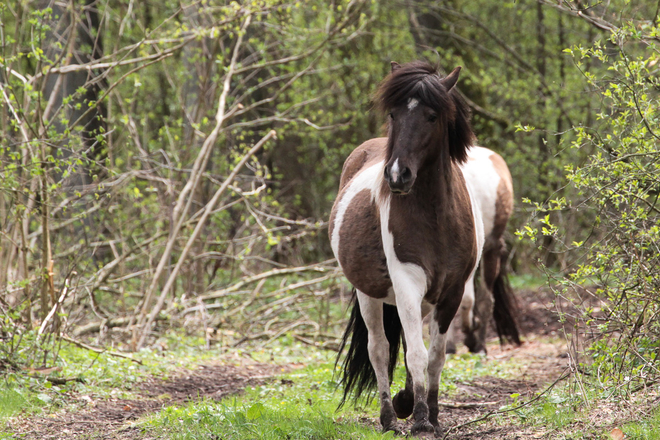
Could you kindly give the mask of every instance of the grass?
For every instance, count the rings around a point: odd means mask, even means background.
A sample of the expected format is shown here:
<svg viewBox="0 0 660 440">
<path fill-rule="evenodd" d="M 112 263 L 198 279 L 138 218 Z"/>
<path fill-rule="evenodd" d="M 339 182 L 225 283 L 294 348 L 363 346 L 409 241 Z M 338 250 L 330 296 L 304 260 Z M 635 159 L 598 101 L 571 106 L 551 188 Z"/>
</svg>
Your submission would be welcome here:
<svg viewBox="0 0 660 440">
<path fill-rule="evenodd" d="M 14 388 L 4 387 L 0 389 L 0 419 L 6 417 L 12 416 L 33 406 L 35 402 L 32 402 L 30 397 L 24 395 L 21 391 Z"/>
<path fill-rule="evenodd" d="M 547 286 L 548 281 L 548 277 L 544 274 L 540 272 L 533 270 L 535 271 L 530 271 L 520 274 L 509 274 L 509 280 L 511 287 L 515 290 L 520 290 L 524 289 L 529 290 L 537 289 L 542 287 Z"/>
<path fill-rule="evenodd" d="M 642 420 L 625 424 L 622 429 L 626 436 L 626 438 L 645 440 L 660 440 L 660 409 L 656 408 L 655 413 L 649 418 Z"/>
</svg>

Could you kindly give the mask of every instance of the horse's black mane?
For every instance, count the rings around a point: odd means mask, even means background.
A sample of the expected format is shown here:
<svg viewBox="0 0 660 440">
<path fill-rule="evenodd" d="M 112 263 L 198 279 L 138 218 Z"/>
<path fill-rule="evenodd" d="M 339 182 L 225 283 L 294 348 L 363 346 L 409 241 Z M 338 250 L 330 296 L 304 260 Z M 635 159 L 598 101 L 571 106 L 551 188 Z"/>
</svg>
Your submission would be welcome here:
<svg viewBox="0 0 660 440">
<path fill-rule="evenodd" d="M 392 108 L 408 104 L 409 98 L 415 98 L 422 104 L 435 110 L 448 125 L 448 141 L 450 157 L 460 163 L 467 161 L 467 149 L 473 144 L 474 136 L 470 124 L 470 111 L 469 107 L 454 88 L 448 91 L 443 84 L 436 67 L 426 61 L 415 61 L 400 66 L 384 79 L 377 91 L 375 102 L 377 107 L 384 112 L 389 112 Z"/>
</svg>

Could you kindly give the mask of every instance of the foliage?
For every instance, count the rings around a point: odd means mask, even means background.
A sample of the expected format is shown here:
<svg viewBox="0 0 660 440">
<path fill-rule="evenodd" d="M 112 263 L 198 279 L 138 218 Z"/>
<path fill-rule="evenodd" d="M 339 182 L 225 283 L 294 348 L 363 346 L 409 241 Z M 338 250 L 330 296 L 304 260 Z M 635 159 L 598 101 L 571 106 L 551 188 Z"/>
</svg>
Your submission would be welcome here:
<svg viewBox="0 0 660 440">
<path fill-rule="evenodd" d="M 320 98 L 308 90 L 311 79 L 327 71 L 321 59 L 363 33 L 365 2 L 295 2 L 269 1 L 192 3 L 166 2 L 139 5 L 111 0 L 41 9 L 35 2 L 2 5 L 2 51 L 0 55 L 3 111 L 0 142 L 0 224 L 0 280 L 2 316 L 3 359 L 32 366 L 55 365 L 61 337 L 93 319 L 105 326 L 108 318 L 123 319 L 132 316 L 138 321 L 126 345 L 134 350 L 143 346 L 160 311 L 197 303 L 197 295 L 233 285 L 244 276 L 309 260 L 300 242 L 324 228 L 323 220 L 297 218 L 292 210 L 284 210 L 274 195 L 272 143 L 277 132 L 282 140 L 291 129 L 300 133 L 317 128 L 309 108 Z M 269 298 L 279 299 L 293 290 L 275 291 Z M 315 283 L 307 283 L 302 290 L 309 294 Z M 279 331 L 289 323 L 274 323 Z"/>
<path fill-rule="evenodd" d="M 556 198 L 536 207 L 543 213 L 538 229 L 527 227 L 526 234 L 533 237 L 549 236 L 562 245 L 561 251 L 573 256 L 567 278 L 555 278 L 555 287 L 564 298 L 577 298 L 578 318 L 596 340 L 588 346 L 592 374 L 597 375 L 599 388 L 610 390 L 613 386 L 620 393 L 635 393 L 659 378 L 658 367 L 660 348 L 660 308 L 659 211 L 657 207 L 660 184 L 658 113 L 660 106 L 657 72 L 658 52 L 656 27 L 631 21 L 613 29 L 609 38 L 597 41 L 591 46 L 576 45 L 566 51 L 572 54 L 579 69 L 589 62 L 599 62 L 605 69 L 598 75 L 582 70 L 588 84 L 602 98 L 596 127 L 581 125 L 575 127 L 576 138 L 571 144 L 572 149 L 592 152 L 584 164 L 565 164 L 565 174 L 571 190 L 571 196 Z M 591 225 L 576 237 L 552 214 L 564 211 L 579 212 Z"/>
</svg>

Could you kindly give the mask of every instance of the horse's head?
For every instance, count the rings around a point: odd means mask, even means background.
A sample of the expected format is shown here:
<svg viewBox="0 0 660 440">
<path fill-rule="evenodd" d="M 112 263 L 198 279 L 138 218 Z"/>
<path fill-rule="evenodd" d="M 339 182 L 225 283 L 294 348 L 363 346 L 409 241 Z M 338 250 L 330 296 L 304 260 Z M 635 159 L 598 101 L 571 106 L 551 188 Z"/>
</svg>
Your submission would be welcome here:
<svg viewBox="0 0 660 440">
<path fill-rule="evenodd" d="M 452 91 L 458 79 L 460 67 L 455 68 L 446 78 L 440 78 L 437 74 L 435 68 L 427 63 L 415 62 L 401 66 L 392 62 L 392 72 L 380 86 L 378 100 L 379 107 L 388 113 L 388 139 L 387 160 L 384 171 L 384 177 L 392 192 L 405 195 L 412 189 L 419 172 L 427 166 L 436 166 L 438 160 L 455 160 L 461 162 L 466 159 L 466 151 L 472 141 L 473 136 L 469 124 L 469 111 L 456 93 Z"/>
</svg>

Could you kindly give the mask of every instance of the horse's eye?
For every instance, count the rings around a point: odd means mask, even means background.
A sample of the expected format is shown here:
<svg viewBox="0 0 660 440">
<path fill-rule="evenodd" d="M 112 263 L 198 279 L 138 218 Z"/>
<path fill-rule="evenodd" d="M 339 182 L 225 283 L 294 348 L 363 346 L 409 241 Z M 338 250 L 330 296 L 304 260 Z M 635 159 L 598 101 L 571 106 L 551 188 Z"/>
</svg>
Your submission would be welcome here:
<svg viewBox="0 0 660 440">
<path fill-rule="evenodd" d="M 388 115 L 388 116 L 392 121 L 394 118 L 394 116 L 392 112 L 391 111 Z"/>
<path fill-rule="evenodd" d="M 427 119 L 428 121 L 432 123 L 437 121 L 437 115 L 435 114 L 430 114 Z"/>
</svg>

